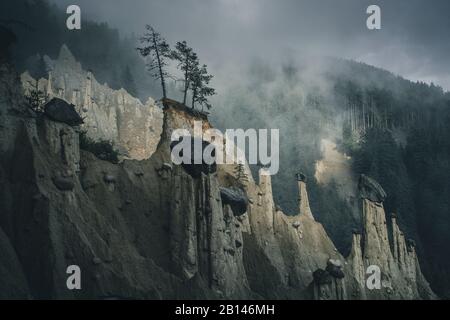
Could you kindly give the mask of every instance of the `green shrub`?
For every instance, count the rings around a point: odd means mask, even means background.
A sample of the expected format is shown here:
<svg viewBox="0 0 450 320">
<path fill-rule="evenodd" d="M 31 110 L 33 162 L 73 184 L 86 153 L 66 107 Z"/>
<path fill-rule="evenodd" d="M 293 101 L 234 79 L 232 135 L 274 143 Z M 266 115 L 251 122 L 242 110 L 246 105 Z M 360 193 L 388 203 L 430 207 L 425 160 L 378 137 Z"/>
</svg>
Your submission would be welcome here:
<svg viewBox="0 0 450 320">
<path fill-rule="evenodd" d="M 85 132 L 80 132 L 80 149 L 93 153 L 97 158 L 114 163 L 118 163 L 118 156 L 119 154 L 117 150 L 115 149 L 110 141 L 101 140 L 99 141 L 95 141 L 88 137 Z"/>
</svg>

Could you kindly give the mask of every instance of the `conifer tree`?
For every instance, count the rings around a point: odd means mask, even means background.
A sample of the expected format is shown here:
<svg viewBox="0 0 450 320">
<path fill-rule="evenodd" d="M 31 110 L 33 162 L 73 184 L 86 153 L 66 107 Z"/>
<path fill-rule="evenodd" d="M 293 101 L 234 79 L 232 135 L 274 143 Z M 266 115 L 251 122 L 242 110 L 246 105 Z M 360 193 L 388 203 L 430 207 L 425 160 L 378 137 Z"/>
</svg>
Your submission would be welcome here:
<svg viewBox="0 0 450 320">
<path fill-rule="evenodd" d="M 248 182 L 248 176 L 246 172 L 245 171 L 245 167 L 243 163 L 239 163 L 235 168 L 234 173 L 236 180 L 242 185 L 243 185 Z"/>
<path fill-rule="evenodd" d="M 214 77 L 208 73 L 206 64 L 200 67 L 196 67 L 192 74 L 191 84 L 192 94 L 192 108 L 195 109 L 195 103 L 201 104 L 202 108 L 205 106 L 210 110 L 211 106 L 208 100 L 208 97 L 216 94 L 215 89 L 208 86 L 210 81 Z"/>
<path fill-rule="evenodd" d="M 175 49 L 172 53 L 172 57 L 179 62 L 178 66 L 183 73 L 184 88 L 183 91 L 183 104 L 186 105 L 187 95 L 191 82 L 193 78 L 193 74 L 196 70 L 198 65 L 198 58 L 196 54 L 192 48 L 188 47 L 186 41 L 176 43 Z"/>
<path fill-rule="evenodd" d="M 43 111 L 43 107 L 48 100 L 48 95 L 44 92 L 41 90 L 39 90 L 38 83 L 38 79 L 37 81 L 36 79 L 34 84 L 30 83 L 33 87 L 33 88 L 29 90 L 25 97 L 28 103 L 28 106 L 34 111 L 38 113 L 44 112 Z"/>
<path fill-rule="evenodd" d="M 147 67 L 151 74 L 155 79 L 160 80 L 164 99 L 168 98 L 167 97 L 166 88 L 166 78 L 171 76 L 166 69 L 168 65 L 167 60 L 172 58 L 172 52 L 169 45 L 164 38 L 149 25 L 146 25 L 146 32 L 142 38 L 141 36 L 141 43 L 147 45 L 137 49 L 143 57 L 147 58 Z"/>
</svg>

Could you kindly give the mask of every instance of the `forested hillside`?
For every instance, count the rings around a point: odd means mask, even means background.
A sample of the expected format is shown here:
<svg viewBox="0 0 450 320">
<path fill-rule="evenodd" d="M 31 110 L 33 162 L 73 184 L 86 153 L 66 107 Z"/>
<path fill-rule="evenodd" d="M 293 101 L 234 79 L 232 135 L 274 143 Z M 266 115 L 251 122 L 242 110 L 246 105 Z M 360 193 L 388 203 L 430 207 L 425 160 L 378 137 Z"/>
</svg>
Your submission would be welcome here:
<svg viewBox="0 0 450 320">
<path fill-rule="evenodd" d="M 75 32 L 71 31 L 64 27 L 68 16 L 64 11 L 44 0 L 0 1 L 0 20 L 2 24 L 14 31 L 18 39 L 11 54 L 19 71 L 30 70 L 33 76 L 46 76 L 47 67 L 43 58 L 46 54 L 52 58 L 56 58 L 62 45 L 66 44 L 84 68 L 92 70 L 101 84 L 106 81 L 111 88 L 116 89 L 124 88 L 129 92 L 145 101 L 148 96 L 159 96 L 158 88 L 151 79 L 146 71 L 145 65 L 135 48 L 138 42 L 137 36 L 129 35 L 125 36 L 119 35 L 119 31 L 109 27 L 107 23 L 102 22 L 98 23 L 87 20 L 82 22 L 82 30 Z"/>
<path fill-rule="evenodd" d="M 341 252 L 347 255 L 351 242 L 351 229 L 360 229 L 360 220 L 355 199 L 339 196 L 339 190 L 347 187 L 344 182 L 331 179 L 327 184 L 319 183 L 315 178 L 318 163 L 322 158 L 322 140 L 327 139 L 336 143 L 338 151 L 349 158 L 352 178 L 356 181 L 359 174 L 364 173 L 378 180 L 389 195 L 385 203 L 386 211 L 397 215 L 407 237 L 416 242 L 425 272 L 437 292 L 446 296 L 449 278 L 444 271 L 450 268 L 448 243 L 450 239 L 447 231 L 450 226 L 449 189 L 450 130 L 447 124 L 450 119 L 450 94 L 435 85 L 409 81 L 383 70 L 359 63 L 337 59 L 315 59 L 314 64 L 306 60 L 277 67 L 259 64 L 248 69 L 248 76 L 251 80 L 230 88 L 220 102 L 223 113 L 217 112 L 218 123 L 223 127 L 232 122 L 234 126 L 279 128 L 281 139 L 280 154 L 281 170 L 273 179 L 275 197 L 286 212 L 295 212 L 297 204 L 294 174 L 300 170 L 309 177 L 309 186 L 313 211 L 332 237 Z"/>
<path fill-rule="evenodd" d="M 389 89 L 362 89 L 354 87 L 344 93 L 350 103 L 347 106 L 347 120 L 344 127 L 343 144 L 344 149 L 352 158 L 353 169 L 356 174 L 363 173 L 370 175 L 382 184 L 389 196 L 385 203 L 388 212 L 397 214 L 409 237 L 418 241 L 420 253 L 423 258 L 425 271 L 439 293 L 443 293 L 448 286 L 448 278 L 446 270 L 450 267 L 448 244 L 450 237 L 447 231 L 450 226 L 450 209 L 449 205 L 450 183 L 450 130 L 448 124 L 450 117 L 450 95 L 443 92 L 441 88 L 431 85 L 408 83 L 398 79 L 399 85 Z"/>
</svg>

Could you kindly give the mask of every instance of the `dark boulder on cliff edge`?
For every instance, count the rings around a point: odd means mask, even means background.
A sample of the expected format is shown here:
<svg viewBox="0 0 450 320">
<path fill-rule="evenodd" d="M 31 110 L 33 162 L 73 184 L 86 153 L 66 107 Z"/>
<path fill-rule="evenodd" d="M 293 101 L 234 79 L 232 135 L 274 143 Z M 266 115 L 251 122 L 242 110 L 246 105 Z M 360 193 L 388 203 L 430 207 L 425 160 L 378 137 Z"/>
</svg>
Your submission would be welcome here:
<svg viewBox="0 0 450 320">
<path fill-rule="evenodd" d="M 63 100 L 58 98 L 54 98 L 44 105 L 44 114 L 52 120 L 59 122 L 65 123 L 72 126 L 76 126 L 82 124 L 83 120 L 77 112 L 72 104 L 70 104 Z"/>
<path fill-rule="evenodd" d="M 359 183 L 358 186 L 361 198 L 370 200 L 370 201 L 374 202 L 381 203 L 385 200 L 387 195 L 386 193 L 379 183 L 372 178 L 363 174 L 361 174 L 359 179 Z"/>
<path fill-rule="evenodd" d="M 244 214 L 247 210 L 248 203 L 248 199 L 243 190 L 236 188 L 228 188 L 220 187 L 220 191 L 222 203 L 226 205 L 230 205 L 233 212 L 234 216 L 239 216 Z"/>
<path fill-rule="evenodd" d="M 215 162 L 215 147 L 207 141 L 201 139 L 201 138 L 189 136 L 181 136 L 176 140 L 172 141 L 170 145 L 170 149 L 174 154 L 182 159 L 182 163 L 181 164 L 185 171 L 194 178 L 200 178 L 202 173 L 207 175 L 217 172 L 217 166 Z M 208 153 L 214 160 L 212 164 L 205 162 L 204 157 L 205 149 L 208 149 Z M 185 150 L 189 154 L 184 154 Z M 177 150 L 173 149 L 178 146 Z"/>
</svg>

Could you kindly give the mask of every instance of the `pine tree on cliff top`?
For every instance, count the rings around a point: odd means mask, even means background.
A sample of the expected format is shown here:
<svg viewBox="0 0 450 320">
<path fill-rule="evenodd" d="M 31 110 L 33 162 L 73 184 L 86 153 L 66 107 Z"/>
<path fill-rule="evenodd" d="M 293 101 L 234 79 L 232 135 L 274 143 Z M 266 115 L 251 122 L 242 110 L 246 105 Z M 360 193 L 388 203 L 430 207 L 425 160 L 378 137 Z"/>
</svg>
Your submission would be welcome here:
<svg viewBox="0 0 450 320">
<path fill-rule="evenodd" d="M 234 173 L 236 180 L 242 185 L 243 185 L 248 182 L 248 176 L 245 171 L 245 168 L 243 163 L 239 163 L 235 168 Z"/>
<path fill-rule="evenodd" d="M 154 79 L 160 80 L 162 88 L 163 94 L 163 98 L 166 99 L 167 98 L 166 89 L 166 84 L 165 79 L 170 76 L 166 69 L 168 64 L 167 60 L 172 58 L 172 52 L 170 49 L 170 47 L 164 38 L 149 25 L 145 26 L 147 31 L 144 35 L 140 40 L 142 44 L 147 44 L 142 47 L 138 48 L 137 49 L 143 57 L 147 59 L 147 67 Z"/>
<path fill-rule="evenodd" d="M 214 77 L 208 73 L 206 64 L 199 67 L 198 64 L 192 74 L 191 84 L 192 94 L 192 108 L 195 108 L 195 103 L 199 103 L 202 107 L 205 106 L 209 109 L 212 107 L 208 100 L 208 97 L 216 94 L 215 89 L 208 86 L 210 81 Z"/>
<path fill-rule="evenodd" d="M 25 95 L 29 108 L 38 113 L 42 113 L 44 111 L 43 108 L 46 103 L 47 103 L 49 98 L 47 94 L 41 90 L 39 88 L 37 79 L 34 84 L 30 82 L 30 86 L 32 86 L 32 87 Z"/>
<path fill-rule="evenodd" d="M 172 53 L 172 58 L 178 61 L 178 67 L 183 73 L 184 88 L 183 91 L 183 104 L 186 105 L 187 93 L 191 85 L 191 82 L 193 78 L 193 73 L 195 72 L 198 65 L 198 58 L 196 53 L 187 45 L 186 41 L 176 43 L 175 49 Z"/>
</svg>

